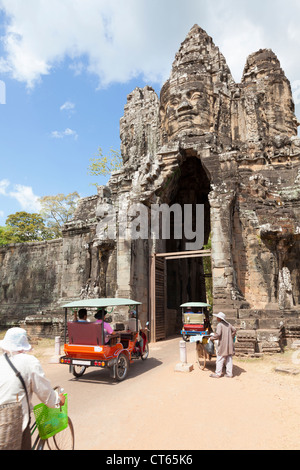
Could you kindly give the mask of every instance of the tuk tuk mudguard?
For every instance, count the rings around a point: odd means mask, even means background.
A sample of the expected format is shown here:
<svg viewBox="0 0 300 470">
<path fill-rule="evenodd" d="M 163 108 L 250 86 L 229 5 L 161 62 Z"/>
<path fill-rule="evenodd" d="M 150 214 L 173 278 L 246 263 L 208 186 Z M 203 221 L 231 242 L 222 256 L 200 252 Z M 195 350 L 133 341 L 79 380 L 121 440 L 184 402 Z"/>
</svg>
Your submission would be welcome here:
<svg viewBox="0 0 300 470">
<path fill-rule="evenodd" d="M 126 355 L 127 359 L 128 357 L 129 364 L 133 362 L 131 359 L 131 355 L 128 350 L 124 349 L 122 350 L 120 350 L 117 356 L 113 361 L 112 365 L 108 366 L 110 369 L 112 378 L 115 379 L 117 378 L 116 369 L 118 361 L 119 356 L 122 354 Z"/>
</svg>

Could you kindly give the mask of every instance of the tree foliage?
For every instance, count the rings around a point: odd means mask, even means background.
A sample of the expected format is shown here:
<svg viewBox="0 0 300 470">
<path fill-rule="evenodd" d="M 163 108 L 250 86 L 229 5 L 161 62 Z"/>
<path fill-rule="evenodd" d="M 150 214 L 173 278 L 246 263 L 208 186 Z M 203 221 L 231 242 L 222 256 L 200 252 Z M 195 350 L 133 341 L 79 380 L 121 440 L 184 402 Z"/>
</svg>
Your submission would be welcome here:
<svg viewBox="0 0 300 470">
<path fill-rule="evenodd" d="M 1 240 L 0 242 L 1 244 L 12 243 L 22 243 L 32 241 L 40 241 L 48 239 L 53 237 L 46 226 L 45 226 L 43 218 L 39 214 L 35 213 L 31 214 L 23 211 L 8 216 L 6 223 L 6 227 L 2 227 L 0 233 Z"/>
<path fill-rule="evenodd" d="M 100 146 L 98 149 L 98 153 L 95 157 L 90 159 L 90 164 L 88 167 L 88 174 L 94 176 L 103 176 L 105 177 L 110 176 L 113 171 L 116 171 L 122 168 L 123 164 L 122 158 L 119 152 L 112 149 L 110 149 L 110 153 L 108 155 L 104 155 Z M 97 183 L 92 183 L 95 184 L 97 187 Z"/>
<path fill-rule="evenodd" d="M 206 289 L 207 301 L 212 307 L 213 305 L 213 290 L 212 277 L 212 273 L 211 258 L 209 257 L 203 257 L 203 264 L 205 276 L 205 283 Z M 204 251 L 205 250 L 210 249 L 211 251 L 211 236 L 210 234 L 207 244 L 203 246 Z"/>
<path fill-rule="evenodd" d="M 13 231 L 10 227 L 6 226 L 1 226 L 0 229 L 0 246 L 5 245 L 11 243 L 17 243 L 18 241 L 17 237 L 14 236 L 14 232 Z"/>
<path fill-rule="evenodd" d="M 72 217 L 77 206 L 78 201 L 80 197 L 76 191 L 67 195 L 61 193 L 54 196 L 45 196 L 40 199 L 42 209 L 41 209 L 40 213 L 46 223 L 48 227 L 53 233 L 54 237 L 58 238 L 62 236 L 61 230 L 63 225 L 71 220 Z"/>
<path fill-rule="evenodd" d="M 8 216 L 5 227 L 0 227 L 0 246 L 12 243 L 21 243 L 35 241 L 40 241 L 58 238 L 62 235 L 61 231 L 63 224 L 71 220 L 74 214 L 79 199 L 79 195 L 76 191 L 67 195 L 61 194 L 54 196 L 46 196 L 40 199 L 42 209 L 39 214 L 35 213 L 17 212 Z"/>
</svg>

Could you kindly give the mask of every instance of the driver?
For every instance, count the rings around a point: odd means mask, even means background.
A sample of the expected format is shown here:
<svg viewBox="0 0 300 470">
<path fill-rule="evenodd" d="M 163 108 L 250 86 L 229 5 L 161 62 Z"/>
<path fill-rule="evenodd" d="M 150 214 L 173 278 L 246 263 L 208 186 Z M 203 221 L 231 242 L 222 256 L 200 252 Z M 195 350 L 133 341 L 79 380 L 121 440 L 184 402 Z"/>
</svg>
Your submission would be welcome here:
<svg viewBox="0 0 300 470">
<path fill-rule="evenodd" d="M 136 310 L 132 310 L 130 313 L 129 326 L 132 331 L 135 331 L 136 329 Z M 142 353 L 143 350 L 144 342 L 143 338 L 141 334 L 141 329 L 142 329 L 140 320 L 138 320 L 138 330 L 137 343 L 140 347 Z"/>
<path fill-rule="evenodd" d="M 106 309 L 102 308 L 97 311 L 97 312 L 94 316 L 95 320 L 96 318 L 96 323 L 102 323 L 102 317 L 105 320 L 107 313 Z M 114 331 L 110 324 L 104 321 L 105 340 L 105 344 L 109 342 L 109 339 L 108 335 L 112 334 Z"/>
</svg>

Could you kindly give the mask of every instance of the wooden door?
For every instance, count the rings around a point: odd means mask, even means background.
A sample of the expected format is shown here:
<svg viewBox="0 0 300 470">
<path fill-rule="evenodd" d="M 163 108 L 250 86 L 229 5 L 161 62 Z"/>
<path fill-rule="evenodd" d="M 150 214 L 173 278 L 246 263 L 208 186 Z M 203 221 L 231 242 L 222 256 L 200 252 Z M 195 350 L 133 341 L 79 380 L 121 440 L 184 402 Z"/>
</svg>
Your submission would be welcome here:
<svg viewBox="0 0 300 470">
<path fill-rule="evenodd" d="M 155 254 L 151 259 L 150 293 L 151 324 L 151 341 L 158 341 L 166 338 L 166 328 L 165 324 L 166 320 L 165 314 L 166 298 L 166 262 L 164 257 L 157 257 Z"/>
<path fill-rule="evenodd" d="M 166 262 L 164 258 L 156 257 L 156 261 L 155 268 L 156 271 L 155 276 L 155 304 L 156 326 L 156 340 L 166 339 L 166 330 L 165 323 L 166 319 L 165 317 L 166 281 L 166 277 L 165 268 Z"/>
</svg>

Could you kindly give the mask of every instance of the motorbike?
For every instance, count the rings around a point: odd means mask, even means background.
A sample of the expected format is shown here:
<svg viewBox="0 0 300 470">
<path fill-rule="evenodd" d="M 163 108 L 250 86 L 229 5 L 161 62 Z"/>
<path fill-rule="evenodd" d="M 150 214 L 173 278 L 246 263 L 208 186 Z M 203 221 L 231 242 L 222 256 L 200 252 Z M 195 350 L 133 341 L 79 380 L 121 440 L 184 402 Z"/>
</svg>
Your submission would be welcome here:
<svg viewBox="0 0 300 470">
<path fill-rule="evenodd" d="M 132 355 L 133 358 L 142 358 L 140 359 L 145 360 L 148 358 L 149 354 L 148 334 L 149 328 L 148 329 L 149 323 L 150 322 L 147 322 L 145 328 L 139 330 L 139 337 L 135 344 Z"/>
</svg>

